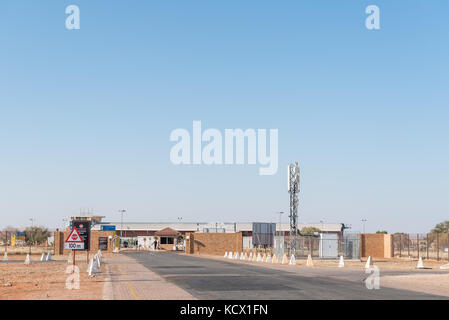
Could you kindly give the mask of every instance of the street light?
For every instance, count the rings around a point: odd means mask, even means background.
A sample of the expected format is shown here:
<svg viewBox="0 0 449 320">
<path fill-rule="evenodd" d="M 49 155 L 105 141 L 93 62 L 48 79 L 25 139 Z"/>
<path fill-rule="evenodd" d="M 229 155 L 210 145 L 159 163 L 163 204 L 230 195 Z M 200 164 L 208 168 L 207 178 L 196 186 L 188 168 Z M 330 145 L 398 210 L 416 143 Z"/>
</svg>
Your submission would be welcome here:
<svg viewBox="0 0 449 320">
<path fill-rule="evenodd" d="M 280 233 L 282 229 L 281 218 L 283 213 L 284 215 L 284 212 L 277 212 L 275 213 L 279 214 L 279 229 Z M 280 234 L 281 236 L 281 233 Z"/>
<path fill-rule="evenodd" d="M 30 238 L 30 242 L 29 253 L 31 256 L 31 250 L 33 239 L 33 225 L 34 219 L 32 218 L 28 219 L 31 221 Z"/>
<path fill-rule="evenodd" d="M 121 215 L 121 221 L 120 236 L 120 245 L 119 247 L 121 248 L 122 241 L 122 237 L 123 223 L 123 214 L 127 211 L 123 209 L 121 210 L 119 210 L 119 212 Z"/>
<path fill-rule="evenodd" d="M 320 220 L 321 226 L 321 231 L 323 234 L 324 230 L 324 220 Z"/>
<path fill-rule="evenodd" d="M 363 234 L 365 234 L 365 224 L 367 221 L 367 219 L 363 219 L 361 220 L 363 224 Z"/>
</svg>

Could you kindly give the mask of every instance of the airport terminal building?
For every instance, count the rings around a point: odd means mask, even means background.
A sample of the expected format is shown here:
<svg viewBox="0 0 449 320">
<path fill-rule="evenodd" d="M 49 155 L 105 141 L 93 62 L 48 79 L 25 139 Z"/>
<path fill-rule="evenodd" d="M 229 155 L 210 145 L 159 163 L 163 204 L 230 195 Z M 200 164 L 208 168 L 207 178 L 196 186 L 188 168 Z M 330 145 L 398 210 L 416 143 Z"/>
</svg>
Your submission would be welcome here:
<svg viewBox="0 0 449 320">
<path fill-rule="evenodd" d="M 98 222 L 92 226 L 92 230 L 101 231 L 116 231 L 116 234 L 121 237 L 122 245 L 126 247 L 129 246 L 140 246 L 144 247 L 151 246 L 157 238 L 162 248 L 170 249 L 174 246 L 178 245 L 177 240 L 181 234 L 183 236 L 190 233 L 242 233 L 243 248 L 253 248 L 253 235 L 256 231 L 262 225 L 271 227 L 267 233 L 288 234 L 290 229 L 289 223 L 273 223 L 251 222 L 229 222 L 227 223 L 217 222 L 139 222 Z M 313 227 L 321 230 L 321 233 L 330 234 L 334 234 L 338 237 L 342 236 L 344 229 L 344 223 L 312 223 L 308 224 L 298 224 L 299 231 L 305 227 Z"/>
</svg>

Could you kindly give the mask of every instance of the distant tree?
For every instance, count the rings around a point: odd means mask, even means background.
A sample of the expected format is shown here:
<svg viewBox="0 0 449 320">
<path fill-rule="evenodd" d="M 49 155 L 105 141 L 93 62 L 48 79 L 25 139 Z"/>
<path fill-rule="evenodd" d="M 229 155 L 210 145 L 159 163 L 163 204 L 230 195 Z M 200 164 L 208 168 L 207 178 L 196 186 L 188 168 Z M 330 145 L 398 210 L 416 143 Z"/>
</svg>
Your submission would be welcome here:
<svg viewBox="0 0 449 320">
<path fill-rule="evenodd" d="M 449 233 L 449 220 L 447 220 L 445 221 L 440 223 L 435 226 L 431 231 L 431 233 Z"/>
<path fill-rule="evenodd" d="M 19 229 L 11 226 L 8 226 L 4 228 L 0 234 L 0 242 L 1 240 L 4 244 L 6 241 L 10 241 L 11 237 L 12 234 L 16 234 L 15 233 L 20 231 Z"/>
<path fill-rule="evenodd" d="M 309 235 L 313 235 L 316 232 L 321 232 L 321 230 L 315 227 L 303 227 L 301 230 L 301 234 Z"/>
<path fill-rule="evenodd" d="M 181 233 L 179 233 L 177 237 L 177 243 L 180 244 L 178 243 L 183 243 L 184 239 L 185 241 L 185 236 Z"/>
<path fill-rule="evenodd" d="M 34 227 L 25 229 L 25 238 L 28 243 L 31 241 L 31 242 L 36 243 L 44 243 L 50 235 L 50 233 L 48 229 L 44 227 L 39 227 L 38 226 Z"/>
<path fill-rule="evenodd" d="M 384 230 L 380 230 L 376 231 L 376 234 L 388 234 L 388 232 Z"/>
</svg>

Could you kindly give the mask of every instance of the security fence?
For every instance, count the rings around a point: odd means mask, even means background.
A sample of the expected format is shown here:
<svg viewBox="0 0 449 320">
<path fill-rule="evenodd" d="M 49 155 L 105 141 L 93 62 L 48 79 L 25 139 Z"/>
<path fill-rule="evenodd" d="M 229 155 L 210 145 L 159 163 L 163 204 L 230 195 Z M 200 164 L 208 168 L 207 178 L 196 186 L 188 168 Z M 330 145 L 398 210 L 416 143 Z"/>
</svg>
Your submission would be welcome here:
<svg viewBox="0 0 449 320">
<path fill-rule="evenodd" d="M 422 259 L 443 260 L 449 260 L 449 233 L 439 233 L 417 234 L 397 233 L 393 235 L 393 247 L 394 257 L 409 257 L 415 259 L 424 258 Z"/>
<path fill-rule="evenodd" d="M 296 258 L 307 258 L 310 254 L 313 258 L 328 259 L 336 259 L 340 256 L 344 256 L 345 259 L 360 259 L 360 234 L 347 234 L 340 238 L 337 234 L 321 234 L 318 236 L 296 236 L 296 247 L 295 254 Z M 293 251 L 289 249 L 290 240 L 290 236 L 277 233 L 274 239 L 274 253 L 277 255 L 282 255 L 284 254 L 291 255 Z"/>
</svg>

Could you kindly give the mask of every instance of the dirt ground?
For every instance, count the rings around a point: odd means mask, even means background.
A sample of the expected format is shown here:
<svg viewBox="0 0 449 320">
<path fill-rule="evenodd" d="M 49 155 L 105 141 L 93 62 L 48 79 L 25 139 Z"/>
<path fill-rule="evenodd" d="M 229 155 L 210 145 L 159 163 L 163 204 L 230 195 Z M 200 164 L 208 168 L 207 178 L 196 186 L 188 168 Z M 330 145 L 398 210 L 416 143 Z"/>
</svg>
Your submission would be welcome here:
<svg viewBox="0 0 449 320">
<path fill-rule="evenodd" d="M 445 274 L 420 274 L 406 275 L 384 276 L 381 277 L 381 285 L 388 287 L 400 289 L 405 289 L 444 296 L 449 297 L 449 271 Z"/>
<path fill-rule="evenodd" d="M 95 277 L 89 277 L 87 273 L 87 263 L 85 254 L 81 254 L 76 262 L 76 266 L 79 267 L 80 275 L 80 290 L 70 290 L 66 288 L 66 279 L 71 275 L 66 273 L 66 269 L 70 266 L 67 262 L 67 256 L 60 256 L 52 257 L 54 261 L 50 262 L 40 262 L 40 255 L 31 255 L 31 265 L 26 265 L 21 261 L 25 261 L 25 255 L 12 255 L 8 256 L 9 263 L 0 262 L 0 300 L 89 300 L 102 299 L 103 295 L 104 273 L 100 273 Z M 100 271 L 104 271 L 104 265 L 102 265 Z M 1 261 L 4 256 L 0 256 Z"/>
</svg>

